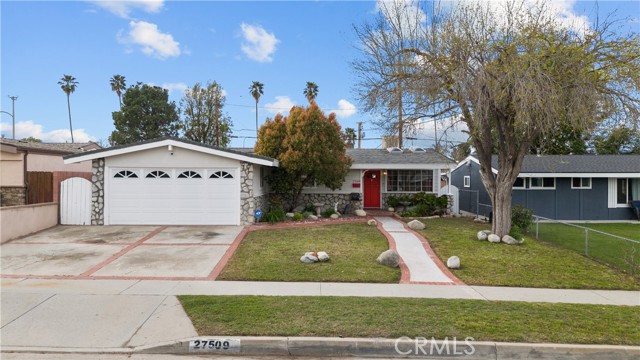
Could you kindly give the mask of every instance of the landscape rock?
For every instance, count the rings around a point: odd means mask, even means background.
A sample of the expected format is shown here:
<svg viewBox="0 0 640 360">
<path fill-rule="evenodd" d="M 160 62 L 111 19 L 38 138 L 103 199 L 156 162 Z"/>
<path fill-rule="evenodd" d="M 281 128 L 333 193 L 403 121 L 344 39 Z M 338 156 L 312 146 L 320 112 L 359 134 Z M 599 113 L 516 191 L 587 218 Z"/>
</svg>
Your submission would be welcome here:
<svg viewBox="0 0 640 360">
<path fill-rule="evenodd" d="M 447 267 L 451 269 L 456 269 L 460 268 L 461 264 L 460 265 L 460 260 L 458 256 L 453 256 L 447 259 Z"/>
<path fill-rule="evenodd" d="M 395 268 L 399 267 L 400 262 L 400 258 L 399 254 L 395 251 L 390 249 L 381 253 L 377 259 L 377 262 L 383 265 Z"/>
<path fill-rule="evenodd" d="M 425 224 L 417 220 L 412 220 L 412 221 L 408 223 L 409 228 L 413 229 L 414 230 L 421 230 L 425 229 Z"/>
<path fill-rule="evenodd" d="M 521 241 L 519 241 L 509 235 L 506 235 L 502 237 L 501 241 L 506 244 L 511 245 L 516 245 L 521 244 L 525 241 L 524 240 L 523 238 Z"/>
<path fill-rule="evenodd" d="M 392 207 L 390 207 L 386 210 L 390 212 L 395 212 L 395 209 Z"/>
<path fill-rule="evenodd" d="M 304 263 L 313 263 L 319 261 L 319 260 L 316 253 L 312 252 L 308 252 L 300 258 L 300 261 Z"/>
<path fill-rule="evenodd" d="M 488 241 L 494 243 L 499 243 L 501 240 L 499 236 L 495 234 L 489 234 L 487 238 Z"/>
<path fill-rule="evenodd" d="M 308 219 L 313 220 L 318 220 L 318 216 L 312 214 L 308 216 Z"/>
<path fill-rule="evenodd" d="M 330 259 L 329 255 L 325 252 L 318 252 L 317 255 L 317 259 L 318 257 L 319 261 L 324 262 L 328 261 Z"/>
<path fill-rule="evenodd" d="M 491 234 L 491 231 L 489 230 L 482 230 L 477 233 L 477 239 L 483 241 L 487 240 L 489 235 Z"/>
<path fill-rule="evenodd" d="M 355 209 L 355 215 L 363 217 L 366 216 L 366 212 L 365 211 L 361 209 L 357 209 L 356 211 Z"/>
<path fill-rule="evenodd" d="M 337 214 L 333 214 L 329 217 L 332 219 L 338 219 L 340 216 Z"/>
<path fill-rule="evenodd" d="M 294 213 L 290 212 L 288 213 L 286 213 L 286 217 L 288 218 L 292 218 L 294 217 Z"/>
<path fill-rule="evenodd" d="M 475 218 L 473 221 L 476 223 L 487 223 L 487 221 L 483 220 L 485 219 Z"/>
<path fill-rule="evenodd" d="M 367 224 L 371 226 L 375 226 L 377 225 L 377 221 L 375 219 L 372 219 L 368 220 Z"/>
</svg>

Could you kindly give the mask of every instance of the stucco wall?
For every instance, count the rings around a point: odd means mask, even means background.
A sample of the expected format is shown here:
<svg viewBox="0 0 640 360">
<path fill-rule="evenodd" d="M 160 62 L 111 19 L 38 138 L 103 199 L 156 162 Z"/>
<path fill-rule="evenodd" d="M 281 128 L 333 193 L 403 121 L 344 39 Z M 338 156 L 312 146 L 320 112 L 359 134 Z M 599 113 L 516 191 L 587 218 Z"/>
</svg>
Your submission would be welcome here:
<svg viewBox="0 0 640 360">
<path fill-rule="evenodd" d="M 172 152 L 168 151 L 166 147 L 152 149 L 106 158 L 106 166 L 110 168 L 115 167 L 136 167 L 147 168 L 151 167 L 166 168 L 200 168 L 227 167 L 239 169 L 240 161 L 202 153 L 174 146 Z"/>
<path fill-rule="evenodd" d="M 91 160 L 73 164 L 64 164 L 62 155 L 50 155 L 30 153 L 27 156 L 27 171 L 56 172 L 56 171 L 75 172 L 91 172 Z"/>
<path fill-rule="evenodd" d="M 0 186 L 24 186 L 23 153 L 11 153 L 2 151 L 0 154 Z"/>
<path fill-rule="evenodd" d="M 58 203 L 44 203 L 39 204 L 4 207 L 0 208 L 0 243 L 1 243 L 39 231 L 55 226 L 58 222 Z"/>
</svg>

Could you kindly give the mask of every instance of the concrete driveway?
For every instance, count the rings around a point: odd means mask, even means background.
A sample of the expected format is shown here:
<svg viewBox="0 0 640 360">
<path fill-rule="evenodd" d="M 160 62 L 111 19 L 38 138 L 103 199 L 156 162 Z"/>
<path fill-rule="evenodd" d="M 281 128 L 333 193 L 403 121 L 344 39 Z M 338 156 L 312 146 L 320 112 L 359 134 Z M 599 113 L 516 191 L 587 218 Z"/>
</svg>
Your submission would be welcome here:
<svg viewBox="0 0 640 360">
<path fill-rule="evenodd" d="M 233 242 L 242 230 L 241 226 L 58 226 L 37 234 L 19 239 L 1 246 L 0 263 L 0 275 L 5 278 L 58 278 L 81 279 L 133 279 L 196 280 L 213 279 L 215 267 Z"/>
</svg>

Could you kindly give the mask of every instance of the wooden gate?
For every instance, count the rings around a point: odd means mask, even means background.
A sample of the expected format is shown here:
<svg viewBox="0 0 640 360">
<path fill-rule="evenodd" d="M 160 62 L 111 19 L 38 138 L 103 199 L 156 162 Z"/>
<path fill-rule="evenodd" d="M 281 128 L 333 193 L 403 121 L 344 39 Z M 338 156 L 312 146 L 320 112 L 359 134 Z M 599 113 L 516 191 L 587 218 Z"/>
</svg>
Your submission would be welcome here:
<svg viewBox="0 0 640 360">
<path fill-rule="evenodd" d="M 35 204 L 53 202 L 53 174 L 50 172 L 27 172 L 27 204 Z"/>
<path fill-rule="evenodd" d="M 91 213 L 92 187 L 91 182 L 83 178 L 75 177 L 64 180 L 60 184 L 60 223 L 64 225 L 91 225 Z"/>
</svg>

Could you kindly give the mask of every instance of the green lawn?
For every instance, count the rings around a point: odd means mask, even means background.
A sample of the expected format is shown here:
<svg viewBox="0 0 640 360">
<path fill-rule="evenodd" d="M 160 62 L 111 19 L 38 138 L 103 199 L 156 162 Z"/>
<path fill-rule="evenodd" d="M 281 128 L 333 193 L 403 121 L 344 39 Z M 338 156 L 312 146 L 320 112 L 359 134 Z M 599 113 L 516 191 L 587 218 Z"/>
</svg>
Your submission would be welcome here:
<svg viewBox="0 0 640 360">
<path fill-rule="evenodd" d="M 399 269 L 393 269 L 377 264 L 376 259 L 379 254 L 388 249 L 388 241 L 375 227 L 362 223 L 353 223 L 300 228 L 278 229 L 269 229 L 250 232 L 242 242 L 218 278 L 222 280 L 294 281 L 355 282 L 386 283 L 398 283 L 401 275 Z M 326 251 L 332 259 L 325 263 L 303 264 L 299 259 L 307 251 Z"/>
<path fill-rule="evenodd" d="M 622 240 L 596 232 L 588 231 L 587 255 L 609 265 L 627 272 L 640 275 L 640 244 Z M 540 223 L 538 229 L 539 239 L 571 249 L 585 255 L 585 230 L 573 226 L 557 223 Z M 591 224 L 576 224 L 576 225 L 605 232 L 634 240 L 640 241 L 640 224 L 623 223 Z M 535 233 L 535 227 L 531 228 Z"/>
<path fill-rule="evenodd" d="M 435 338 L 440 339 L 455 337 L 459 338 L 472 337 L 477 341 L 534 342 L 627 345 L 640 345 L 640 312 L 637 307 L 569 304 L 510 302 L 493 302 L 478 300 L 336 297 L 279 297 L 257 296 L 178 296 L 200 336 L 276 336 L 371 337 L 396 338 L 401 336 Z"/>
<path fill-rule="evenodd" d="M 490 224 L 478 224 L 467 218 L 438 218 L 424 221 L 427 229 L 420 231 L 428 240 L 440 259 L 444 262 L 452 255 L 460 256 L 462 267 L 452 272 L 465 283 L 475 285 L 528 287 L 555 288 L 598 289 L 640 289 L 640 279 L 631 276 L 594 261 L 574 251 L 549 244 L 527 237 L 523 245 L 512 246 L 504 244 L 497 244 L 476 240 L 477 232 L 484 229 L 490 229 Z"/>
</svg>

